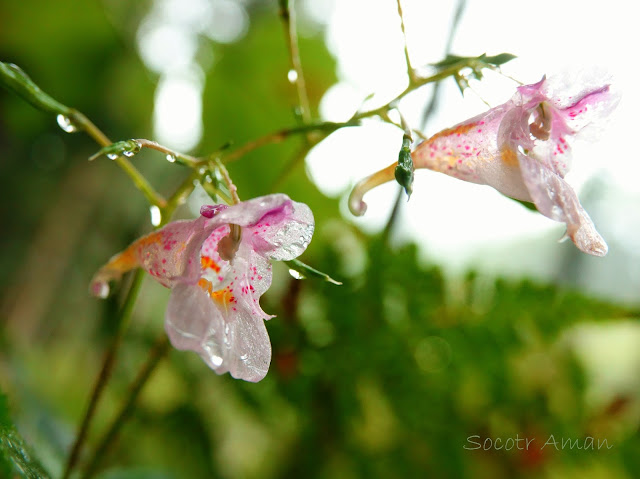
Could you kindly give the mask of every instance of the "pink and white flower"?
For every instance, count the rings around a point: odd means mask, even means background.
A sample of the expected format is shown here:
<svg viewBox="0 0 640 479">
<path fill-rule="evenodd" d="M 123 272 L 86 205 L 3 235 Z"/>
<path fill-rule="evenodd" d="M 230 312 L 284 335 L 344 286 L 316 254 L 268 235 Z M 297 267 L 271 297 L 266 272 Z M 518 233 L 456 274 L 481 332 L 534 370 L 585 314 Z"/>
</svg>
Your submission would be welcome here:
<svg viewBox="0 0 640 479">
<path fill-rule="evenodd" d="M 166 312 L 165 328 L 173 346 L 181 350 L 196 351 L 209 366 L 219 374 L 229 372 L 233 377 L 255 382 L 261 380 L 267 373 L 271 358 L 271 344 L 263 321 L 273 317 L 262 310 L 259 303 L 260 296 L 270 287 L 272 277 L 270 260 L 290 260 L 300 255 L 310 243 L 314 229 L 314 219 L 311 211 L 307 205 L 293 201 L 283 194 L 275 194 L 231 205 L 202 206 L 200 217 L 194 220 L 176 221 L 136 241 L 101 268 L 92 280 L 91 291 L 98 296 L 105 297 L 109 291 L 108 282 L 137 267 L 141 267 L 159 282 L 172 290 Z M 231 225 L 241 226 L 241 234 L 232 240 L 235 253 L 222 252 L 223 246 L 239 228 Z"/>
<path fill-rule="evenodd" d="M 597 76 L 589 79 L 585 74 L 574 77 L 545 77 L 537 83 L 520 87 L 509 101 L 484 113 L 438 133 L 422 143 L 412 152 L 414 168 L 427 168 L 470 182 L 489 185 L 509 197 L 534 203 L 539 212 L 553 220 L 566 223 L 567 234 L 581 251 L 601 257 L 607 253 L 607 245 L 595 228 L 589 216 L 582 207 L 574 191 L 564 179 L 571 166 L 571 145 L 576 137 L 587 137 L 593 134 L 596 122 L 608 116 L 618 103 L 620 97 L 614 93 L 609 81 Z M 380 184 L 393 179 L 395 164 L 359 182 L 352 192 L 349 203 L 351 211 L 358 216 L 367 208 L 362 199 L 365 192 Z"/>
</svg>

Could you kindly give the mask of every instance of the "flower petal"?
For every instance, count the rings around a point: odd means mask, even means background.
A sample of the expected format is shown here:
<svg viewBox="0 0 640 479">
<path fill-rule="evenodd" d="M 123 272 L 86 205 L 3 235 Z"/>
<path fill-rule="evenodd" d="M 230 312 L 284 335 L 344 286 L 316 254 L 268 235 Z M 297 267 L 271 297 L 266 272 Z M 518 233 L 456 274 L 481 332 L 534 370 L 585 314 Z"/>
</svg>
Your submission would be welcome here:
<svg viewBox="0 0 640 479">
<path fill-rule="evenodd" d="M 230 207 L 216 216 L 216 220 L 239 225 L 243 227 L 243 242 L 248 241 L 255 251 L 275 260 L 290 260 L 302 254 L 310 242 L 314 231 L 314 219 L 310 208 L 305 204 L 292 201 L 288 196 L 281 194 L 275 194 L 249 200 Z"/>
<path fill-rule="evenodd" d="M 528 156 L 518 153 L 518 157 L 524 181 L 538 210 L 543 214 L 553 220 L 566 223 L 568 235 L 580 250 L 591 255 L 600 256 L 606 255 L 608 248 L 605 242 L 596 230 L 589 216 L 582 207 L 573 189 L 558 175 L 539 161 Z"/>
<path fill-rule="evenodd" d="M 206 219 L 201 217 L 191 221 L 176 221 L 135 241 L 124 251 L 116 255 L 94 275 L 91 284 L 91 290 L 95 295 L 103 297 L 109 293 L 108 281 L 117 279 L 130 270 L 140 266 L 162 284 L 168 287 L 173 286 L 178 278 L 191 278 L 192 282 L 197 282 L 200 270 L 199 254 L 201 244 L 209 236 L 210 231 L 205 230 Z"/>
<path fill-rule="evenodd" d="M 261 381 L 267 373 L 271 358 L 271 346 L 263 320 L 240 306 L 235 311 L 226 308 L 199 286 L 180 284 L 173 288 L 166 313 L 165 328 L 173 346 L 180 350 L 191 350 L 199 354 L 208 365 L 219 374 L 229 372 L 233 377 L 253 382 Z"/>
</svg>

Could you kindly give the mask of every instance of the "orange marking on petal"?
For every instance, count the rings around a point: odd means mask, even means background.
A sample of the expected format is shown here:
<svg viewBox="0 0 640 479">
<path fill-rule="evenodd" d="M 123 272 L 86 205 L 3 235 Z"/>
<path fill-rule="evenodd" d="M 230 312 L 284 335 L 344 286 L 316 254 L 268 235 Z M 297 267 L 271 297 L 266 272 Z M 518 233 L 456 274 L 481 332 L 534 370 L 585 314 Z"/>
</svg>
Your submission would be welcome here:
<svg viewBox="0 0 640 479">
<path fill-rule="evenodd" d="M 216 273 L 220 271 L 220 268 L 214 260 L 208 256 L 201 256 L 201 264 L 203 269 L 207 269 L 208 268 L 213 269 Z"/>
<path fill-rule="evenodd" d="M 227 288 L 211 293 L 212 299 L 225 306 L 235 301 L 235 299 L 232 293 L 229 288 Z"/>
<path fill-rule="evenodd" d="M 204 290 L 214 301 L 226 307 L 231 303 L 236 302 L 234 295 L 229 287 L 219 290 L 213 292 L 213 286 L 211 282 L 203 278 L 198 281 L 198 286 Z"/>
<path fill-rule="evenodd" d="M 506 148 L 502 150 L 501 154 L 501 158 L 504 163 L 509 166 L 518 166 L 519 162 L 518 161 L 517 156 L 515 151 L 509 148 Z"/>
</svg>

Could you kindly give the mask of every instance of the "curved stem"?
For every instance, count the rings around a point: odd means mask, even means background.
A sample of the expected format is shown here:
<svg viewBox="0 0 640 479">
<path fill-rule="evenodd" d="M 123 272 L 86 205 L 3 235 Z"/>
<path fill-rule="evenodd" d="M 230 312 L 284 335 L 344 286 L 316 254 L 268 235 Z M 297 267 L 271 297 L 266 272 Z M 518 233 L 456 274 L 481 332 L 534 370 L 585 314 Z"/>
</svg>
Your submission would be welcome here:
<svg viewBox="0 0 640 479">
<path fill-rule="evenodd" d="M 289 4 L 293 4 L 294 0 L 280 0 L 280 14 L 287 38 L 287 43 L 292 71 L 295 72 L 295 77 L 289 77 L 291 83 L 295 84 L 298 98 L 300 113 L 303 123 L 309 123 L 311 119 L 310 105 L 307 93 L 305 81 L 299 54 L 295 8 Z"/>
<path fill-rule="evenodd" d="M 162 208 L 166 205 L 166 201 L 151 185 L 146 179 L 133 165 L 128 159 L 122 156 L 118 156 L 114 160 L 119 167 L 128 175 L 135 185 L 144 195 L 150 204 Z M 82 113 L 74 109 L 70 109 L 69 116 L 70 121 L 76 126 L 84 131 L 102 147 L 107 147 L 113 143 L 101 130 Z"/>
<path fill-rule="evenodd" d="M 170 343 L 165 334 L 163 334 L 153 347 L 145 363 L 132 384 L 129 394 L 125 402 L 122 406 L 107 432 L 103 436 L 89 461 L 81 479 L 87 479 L 93 476 L 102 459 L 106 454 L 117 436 L 121 428 L 132 412 L 140 393 L 160 361 L 168 351 Z"/>
<path fill-rule="evenodd" d="M 144 273 L 141 269 L 136 272 L 119 314 L 116 329 L 116 333 L 112 340 L 108 349 L 105 354 L 100 372 L 91 394 L 90 400 L 84 415 L 76 438 L 66 464 L 62 478 L 67 479 L 75 466 L 87 436 L 90 424 L 94 416 L 99 401 L 103 391 L 111 375 L 117 351 L 118 351 L 121 341 L 132 314 L 133 309 L 144 277 Z"/>
<path fill-rule="evenodd" d="M 166 154 L 168 156 L 170 156 L 177 160 L 181 163 L 187 166 L 194 168 L 198 167 L 198 159 L 192 156 L 172 150 L 154 141 L 143 139 L 136 139 L 135 141 L 143 148 L 147 148 L 156 150 Z"/>
<path fill-rule="evenodd" d="M 407 68 L 407 72 L 409 79 L 411 85 L 415 83 L 417 79 L 415 71 L 412 66 L 409 55 L 408 48 L 403 12 L 401 4 L 401 0 L 397 0 L 398 15 L 400 19 L 401 27 L 404 43 L 404 50 L 405 60 Z"/>
</svg>

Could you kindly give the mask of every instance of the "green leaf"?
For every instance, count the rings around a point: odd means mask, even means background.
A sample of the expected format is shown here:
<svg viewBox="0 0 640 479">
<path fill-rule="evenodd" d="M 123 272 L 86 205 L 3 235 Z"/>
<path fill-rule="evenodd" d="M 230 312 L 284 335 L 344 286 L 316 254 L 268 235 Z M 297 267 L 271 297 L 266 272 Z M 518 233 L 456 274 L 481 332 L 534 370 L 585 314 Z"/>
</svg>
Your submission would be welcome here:
<svg viewBox="0 0 640 479">
<path fill-rule="evenodd" d="M 493 65 L 498 66 L 508 62 L 518 57 L 515 56 L 515 55 L 507 53 L 502 53 L 497 55 L 483 58 L 485 62 Z"/>
<path fill-rule="evenodd" d="M 45 111 L 67 116 L 71 114 L 72 110 L 68 107 L 58 102 L 41 90 L 19 66 L 10 63 L 0 62 L 0 82 L 4 87 L 13 92 L 27 101 L 37 108 Z"/>
<path fill-rule="evenodd" d="M 534 203 L 516 199 L 509 197 L 508 198 L 514 201 L 519 203 L 526 208 L 532 211 L 538 212 L 538 211 Z"/>
<path fill-rule="evenodd" d="M 33 457 L 22 437 L 18 433 L 9 416 L 9 414 L 6 396 L 0 393 L 0 472 L 4 473 L 7 472 L 7 468 L 12 469 L 22 477 L 32 479 L 48 479 L 50 476 L 45 471 L 38 461 Z M 9 477 L 11 473 L 9 472 L 3 477 Z"/>
<path fill-rule="evenodd" d="M 405 134 L 403 137 L 403 144 L 398 157 L 398 164 L 395 169 L 395 176 L 396 180 L 404 189 L 408 197 L 411 196 L 414 177 L 414 167 L 411 155 L 411 138 Z"/>
<path fill-rule="evenodd" d="M 289 266 L 291 272 L 297 273 L 297 275 L 291 274 L 297 279 L 305 279 L 308 277 L 321 279 L 327 282 L 337 285 L 342 285 L 342 283 L 333 279 L 327 274 L 317 270 L 306 264 L 296 259 L 284 262 Z"/>
<path fill-rule="evenodd" d="M 486 68 L 492 69 L 496 69 L 501 65 L 517 57 L 508 53 L 503 53 L 489 57 L 485 54 L 475 57 L 463 57 L 455 55 L 447 55 L 444 59 L 439 62 L 431 64 L 439 71 L 450 70 L 456 70 L 452 74 L 462 93 L 468 86 L 468 78 L 474 78 L 481 81 L 483 74 L 482 70 Z M 469 68 L 471 72 L 462 73 L 462 70 Z"/>
</svg>

